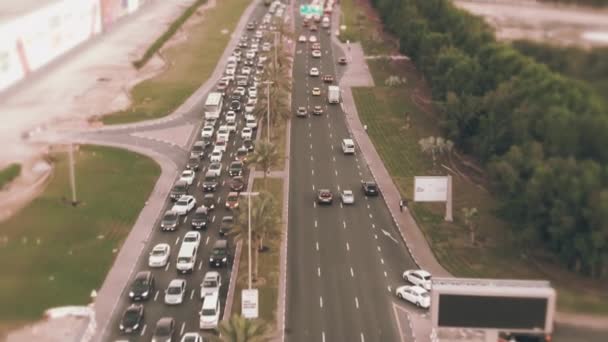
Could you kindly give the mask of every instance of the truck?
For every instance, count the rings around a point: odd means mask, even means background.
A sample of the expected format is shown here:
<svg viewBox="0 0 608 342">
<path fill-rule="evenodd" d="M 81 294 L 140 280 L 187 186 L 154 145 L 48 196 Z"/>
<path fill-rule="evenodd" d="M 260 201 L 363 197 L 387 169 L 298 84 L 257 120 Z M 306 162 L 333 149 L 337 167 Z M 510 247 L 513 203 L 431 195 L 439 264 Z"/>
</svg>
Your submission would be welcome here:
<svg viewBox="0 0 608 342">
<path fill-rule="evenodd" d="M 337 86 L 329 86 L 328 89 L 328 102 L 331 104 L 336 104 L 340 102 L 340 88 Z"/>
</svg>

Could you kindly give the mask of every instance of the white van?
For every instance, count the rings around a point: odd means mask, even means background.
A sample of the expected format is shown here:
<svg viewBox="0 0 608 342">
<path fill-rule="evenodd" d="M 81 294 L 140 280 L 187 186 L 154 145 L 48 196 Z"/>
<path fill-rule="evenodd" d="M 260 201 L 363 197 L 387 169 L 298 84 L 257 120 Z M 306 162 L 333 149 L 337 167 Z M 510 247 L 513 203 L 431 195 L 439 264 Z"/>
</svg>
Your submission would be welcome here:
<svg viewBox="0 0 608 342">
<path fill-rule="evenodd" d="M 342 149 L 344 154 L 354 154 L 355 152 L 355 145 L 353 140 L 351 139 L 343 139 L 342 142 Z"/>
<path fill-rule="evenodd" d="M 198 249 L 196 245 L 187 243 L 188 244 L 182 244 L 179 251 L 176 263 L 176 267 L 179 272 L 184 273 L 188 273 L 192 272 L 194 268 L 196 263 L 197 249 Z"/>
<path fill-rule="evenodd" d="M 220 301 L 217 293 L 210 294 L 212 295 L 205 296 L 200 314 L 199 327 L 202 330 L 206 330 L 217 329 L 219 321 L 220 315 Z"/>
</svg>

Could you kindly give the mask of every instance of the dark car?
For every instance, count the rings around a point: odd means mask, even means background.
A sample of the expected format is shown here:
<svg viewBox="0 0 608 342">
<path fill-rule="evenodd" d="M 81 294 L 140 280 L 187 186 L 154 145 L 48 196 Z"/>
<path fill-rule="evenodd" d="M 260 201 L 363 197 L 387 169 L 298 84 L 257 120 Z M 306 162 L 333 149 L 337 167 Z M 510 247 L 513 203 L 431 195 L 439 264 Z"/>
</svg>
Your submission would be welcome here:
<svg viewBox="0 0 608 342">
<path fill-rule="evenodd" d="M 200 159 L 197 157 L 192 157 L 191 159 L 190 157 L 186 165 L 186 169 L 194 170 L 195 171 L 199 171 L 200 167 Z"/>
<path fill-rule="evenodd" d="M 321 115 L 323 114 L 323 110 L 321 106 L 316 105 L 316 106 L 313 107 L 313 115 Z"/>
<path fill-rule="evenodd" d="M 253 141 L 249 139 L 243 141 L 243 145 L 242 146 L 249 151 L 249 152 L 254 151 L 255 146 Z"/>
<path fill-rule="evenodd" d="M 251 30 L 250 31 L 255 29 L 255 25 L 252 23 L 248 23 L 247 26 L 247 30 Z"/>
<path fill-rule="evenodd" d="M 228 240 L 224 239 L 220 239 L 215 242 L 209 261 L 209 265 L 212 267 L 223 267 L 229 265 L 230 261 L 230 256 L 229 249 Z"/>
<path fill-rule="evenodd" d="M 236 101 L 240 101 L 242 99 L 242 95 L 235 93 L 233 93 L 230 97 L 231 100 Z"/>
<path fill-rule="evenodd" d="M 322 76 L 322 78 L 323 82 L 328 83 L 333 83 L 334 79 L 335 78 L 331 75 L 326 75 Z"/>
<path fill-rule="evenodd" d="M 230 104 L 230 109 L 236 112 L 240 112 L 241 110 L 241 103 L 238 101 L 232 101 Z"/>
<path fill-rule="evenodd" d="M 214 210 L 215 208 L 216 200 L 214 195 L 212 194 L 205 194 L 202 201 L 202 205 L 209 210 Z"/>
<path fill-rule="evenodd" d="M 162 217 L 160 227 L 161 225 L 161 230 L 166 231 L 174 231 L 177 227 L 179 223 L 179 217 L 178 213 L 171 210 L 167 210 Z"/>
<path fill-rule="evenodd" d="M 342 65 L 346 65 L 347 64 L 347 60 L 346 57 L 340 57 L 338 60 L 338 64 Z"/>
<path fill-rule="evenodd" d="M 243 190 L 245 186 L 245 183 L 243 178 L 244 177 L 238 176 L 231 178 L 229 186 L 231 190 L 234 191 L 239 192 Z"/>
<path fill-rule="evenodd" d="M 199 141 L 195 142 L 190 153 L 190 157 L 193 158 L 197 158 L 202 159 L 204 156 L 205 142 L 203 141 Z"/>
<path fill-rule="evenodd" d="M 208 211 L 206 207 L 202 206 L 198 208 L 197 208 L 192 218 L 191 225 L 193 229 L 204 229 L 207 227 L 208 221 Z"/>
<path fill-rule="evenodd" d="M 136 276 L 133 281 L 131 285 L 129 293 L 128 293 L 130 298 L 135 301 L 146 300 L 150 298 L 154 290 L 154 277 L 150 271 L 140 271 Z"/>
<path fill-rule="evenodd" d="M 214 174 L 206 174 L 202 184 L 202 188 L 204 192 L 212 192 L 216 190 L 218 185 L 218 177 Z"/>
<path fill-rule="evenodd" d="M 224 216 L 221 221 L 219 230 L 219 234 L 220 236 L 224 236 L 226 235 L 233 229 L 234 225 L 234 217 L 232 216 Z"/>
<path fill-rule="evenodd" d="M 246 41 L 242 41 L 239 43 L 239 47 L 243 48 L 247 48 L 248 47 L 248 43 Z"/>
<path fill-rule="evenodd" d="M 243 163 L 240 161 L 234 161 L 230 164 L 228 172 L 231 177 L 237 176 L 241 176 L 243 172 Z"/>
<path fill-rule="evenodd" d="M 159 319 L 157 323 L 152 337 L 152 341 L 156 342 L 160 342 L 173 341 L 173 337 L 175 333 L 175 322 L 173 318 L 168 317 L 164 317 Z"/>
<path fill-rule="evenodd" d="M 317 195 L 317 203 L 322 204 L 331 204 L 333 201 L 333 195 L 331 191 L 327 189 L 319 189 Z"/>
<path fill-rule="evenodd" d="M 251 59 L 247 59 L 244 61 L 244 65 L 247 66 L 254 66 L 254 61 Z"/>
<path fill-rule="evenodd" d="M 205 148 L 206 148 L 212 145 L 213 141 L 212 142 L 211 138 L 204 138 L 201 140 L 203 143 Z"/>
<path fill-rule="evenodd" d="M 178 180 L 173 186 L 170 192 L 170 196 L 171 200 L 176 201 L 182 196 L 188 194 L 188 190 L 189 186 L 187 182 L 182 180 Z"/>
<path fill-rule="evenodd" d="M 249 152 L 247 148 L 243 146 L 242 146 L 237 149 L 235 158 L 240 161 L 245 162 L 247 161 L 247 157 L 248 153 Z"/>
<path fill-rule="evenodd" d="M 119 329 L 125 333 L 131 333 L 141 329 L 142 323 L 144 316 L 144 308 L 143 304 L 131 304 L 124 312 L 119 325 Z"/>
<path fill-rule="evenodd" d="M 362 183 L 362 187 L 363 191 L 366 196 L 376 196 L 379 194 L 379 190 L 376 183 L 373 181 L 363 181 Z"/>
</svg>

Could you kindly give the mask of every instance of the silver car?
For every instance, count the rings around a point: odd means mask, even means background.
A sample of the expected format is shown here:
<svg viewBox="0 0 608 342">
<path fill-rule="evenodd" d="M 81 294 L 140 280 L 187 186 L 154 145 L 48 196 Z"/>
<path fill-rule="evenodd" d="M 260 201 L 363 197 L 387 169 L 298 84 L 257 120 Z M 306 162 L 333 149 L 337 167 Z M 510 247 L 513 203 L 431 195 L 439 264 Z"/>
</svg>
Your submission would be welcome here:
<svg viewBox="0 0 608 342">
<path fill-rule="evenodd" d="M 355 200 L 353 192 L 350 190 L 343 190 L 340 195 L 341 196 L 341 200 L 343 204 L 354 204 Z"/>
<path fill-rule="evenodd" d="M 165 291 L 165 295 L 164 300 L 165 304 L 173 305 L 177 304 L 181 304 L 183 301 L 184 295 L 186 291 L 186 280 L 182 279 L 173 279 L 170 283 Z"/>
</svg>

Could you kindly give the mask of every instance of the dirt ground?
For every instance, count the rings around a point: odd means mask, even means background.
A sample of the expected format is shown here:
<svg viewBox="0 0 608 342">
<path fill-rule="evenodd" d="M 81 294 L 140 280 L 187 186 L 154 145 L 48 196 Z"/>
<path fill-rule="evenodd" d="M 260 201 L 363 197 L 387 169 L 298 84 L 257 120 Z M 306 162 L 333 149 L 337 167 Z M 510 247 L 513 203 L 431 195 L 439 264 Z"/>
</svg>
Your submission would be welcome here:
<svg viewBox="0 0 608 342">
<path fill-rule="evenodd" d="M 608 46 L 608 9 L 592 9 L 583 7 L 569 6 L 541 3 L 533 1 L 503 0 L 492 1 L 482 0 L 453 0 L 457 6 L 477 15 L 483 16 L 489 24 L 495 28 L 497 37 L 504 40 L 526 39 L 550 43 L 558 45 L 574 45 L 589 48 L 603 46 Z"/>
</svg>

